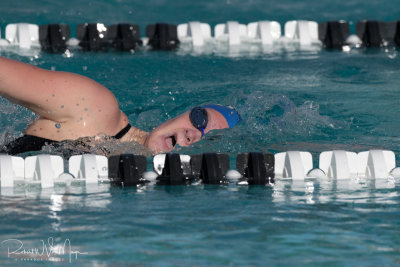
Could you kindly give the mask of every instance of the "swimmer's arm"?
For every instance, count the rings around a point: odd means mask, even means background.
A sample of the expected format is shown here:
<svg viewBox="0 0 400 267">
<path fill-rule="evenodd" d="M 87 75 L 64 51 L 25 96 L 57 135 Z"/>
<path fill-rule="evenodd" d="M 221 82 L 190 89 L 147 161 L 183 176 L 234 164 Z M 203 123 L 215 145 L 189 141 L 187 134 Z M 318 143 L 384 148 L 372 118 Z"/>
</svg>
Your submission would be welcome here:
<svg viewBox="0 0 400 267">
<path fill-rule="evenodd" d="M 112 117 L 118 116 L 120 112 L 117 101 L 112 93 L 107 89 L 95 81 L 83 76 L 71 73 L 51 71 L 42 69 L 34 66 L 9 59 L 0 57 L 0 95 L 8 99 L 13 102 L 24 106 L 45 118 L 55 121 L 67 121 L 81 116 L 85 109 L 95 108 L 102 109 L 104 113 Z"/>
</svg>

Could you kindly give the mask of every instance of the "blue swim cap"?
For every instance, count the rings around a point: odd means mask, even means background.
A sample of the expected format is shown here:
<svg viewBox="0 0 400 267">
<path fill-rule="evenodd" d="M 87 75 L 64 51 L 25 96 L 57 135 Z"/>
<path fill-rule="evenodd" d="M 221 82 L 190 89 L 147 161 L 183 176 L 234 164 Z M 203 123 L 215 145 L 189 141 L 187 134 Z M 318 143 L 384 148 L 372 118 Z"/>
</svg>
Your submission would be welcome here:
<svg viewBox="0 0 400 267">
<path fill-rule="evenodd" d="M 209 104 L 207 105 L 203 105 L 202 108 L 209 108 L 213 109 L 217 111 L 224 116 L 226 120 L 228 123 L 229 128 L 231 128 L 233 127 L 240 122 L 241 118 L 239 113 L 233 108 L 228 106 L 224 106 L 215 104 Z"/>
</svg>

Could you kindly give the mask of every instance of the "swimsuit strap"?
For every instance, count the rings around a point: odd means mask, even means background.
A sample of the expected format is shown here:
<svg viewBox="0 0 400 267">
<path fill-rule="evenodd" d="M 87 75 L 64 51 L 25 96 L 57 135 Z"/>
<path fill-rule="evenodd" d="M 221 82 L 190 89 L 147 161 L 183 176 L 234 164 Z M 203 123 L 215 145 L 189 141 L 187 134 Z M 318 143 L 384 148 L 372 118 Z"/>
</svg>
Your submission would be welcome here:
<svg viewBox="0 0 400 267">
<path fill-rule="evenodd" d="M 112 136 L 116 139 L 120 139 L 130 130 L 131 126 L 128 122 L 128 125 L 126 126 L 114 136 Z"/>
</svg>

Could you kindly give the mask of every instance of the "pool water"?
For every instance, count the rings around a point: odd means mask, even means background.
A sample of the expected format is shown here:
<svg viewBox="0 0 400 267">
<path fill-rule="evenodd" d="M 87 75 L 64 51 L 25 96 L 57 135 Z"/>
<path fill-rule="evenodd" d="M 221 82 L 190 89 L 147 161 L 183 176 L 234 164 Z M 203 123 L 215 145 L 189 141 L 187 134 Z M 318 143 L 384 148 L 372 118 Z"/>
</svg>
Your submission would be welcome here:
<svg viewBox="0 0 400 267">
<path fill-rule="evenodd" d="M 49 190 L 31 188 L 0 192 L 0 266 L 35 264 L 45 265 L 70 264 L 79 266 L 176 265 L 312 265 L 387 266 L 400 265 L 400 181 L 395 179 L 324 181 L 311 179 L 303 182 L 277 181 L 274 187 L 220 186 L 149 186 L 141 188 L 111 188 L 107 185 L 70 187 L 59 187 Z M 184 50 L 161 52 L 141 50 L 134 53 L 97 53 L 74 51 L 69 55 L 47 54 L 32 50 L 21 53 L 17 49 L 0 48 L 0 55 L 49 69 L 75 72 L 92 78 L 109 88 L 117 97 L 121 107 L 133 125 L 149 131 L 161 123 L 196 105 L 208 103 L 220 103 L 237 107 L 244 121 L 235 128 L 210 133 L 200 142 L 188 148 L 177 147 L 174 151 L 180 153 L 224 152 L 229 154 L 232 168 L 237 153 L 250 151 L 277 152 L 303 150 L 313 153 L 315 167 L 320 152 L 336 149 L 358 152 L 376 148 L 394 150 L 399 167 L 400 144 L 398 112 L 400 93 L 399 51 L 395 49 L 359 49 L 348 52 L 321 50 L 307 51 L 276 49 L 267 53 L 243 51 L 236 53 L 210 50 L 200 54 Z M 196 1 L 90 1 L 83 6 L 82 1 L 20 1 L 0 2 L 0 24 L 3 34 L 7 23 L 26 22 L 39 24 L 65 22 L 71 26 L 73 37 L 75 25 L 86 22 L 103 22 L 107 24 L 130 22 L 139 24 L 143 33 L 147 24 L 162 21 L 175 24 L 198 20 L 214 25 L 231 20 L 247 23 L 265 19 L 278 21 L 283 26 L 286 21 L 296 19 L 322 21 L 344 19 L 350 22 L 353 30 L 356 22 L 363 19 L 399 20 L 400 7 L 395 0 L 377 1 L 373 3 L 357 0 L 331 2 L 310 0 L 298 2 L 293 0 L 277 1 Z M 0 145 L 21 135 L 26 125 L 34 119 L 34 113 L 0 99 Z M 21 244 L 12 239 L 20 240 L 25 249 L 38 252 L 9 255 L 7 249 Z M 68 241 L 72 248 L 61 253 L 54 253 Z M 45 248 L 54 252 L 47 255 L 38 256 Z"/>
</svg>

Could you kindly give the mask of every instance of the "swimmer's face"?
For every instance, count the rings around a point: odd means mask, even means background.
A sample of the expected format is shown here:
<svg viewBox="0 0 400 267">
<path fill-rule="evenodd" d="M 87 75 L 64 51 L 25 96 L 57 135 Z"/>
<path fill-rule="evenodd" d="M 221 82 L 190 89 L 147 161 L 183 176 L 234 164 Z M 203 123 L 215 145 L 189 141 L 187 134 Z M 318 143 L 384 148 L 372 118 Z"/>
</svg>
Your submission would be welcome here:
<svg viewBox="0 0 400 267">
<path fill-rule="evenodd" d="M 163 123 L 150 133 L 145 143 L 148 148 L 152 150 L 154 154 L 168 152 L 174 149 L 177 144 L 183 147 L 187 147 L 196 142 L 200 141 L 202 137 L 201 131 L 195 128 L 192 124 L 189 118 L 190 110 L 170 120 Z M 206 133 L 212 130 L 228 128 L 228 124 L 225 118 L 216 110 L 207 108 L 208 122 L 206 129 L 203 131 Z"/>
</svg>

